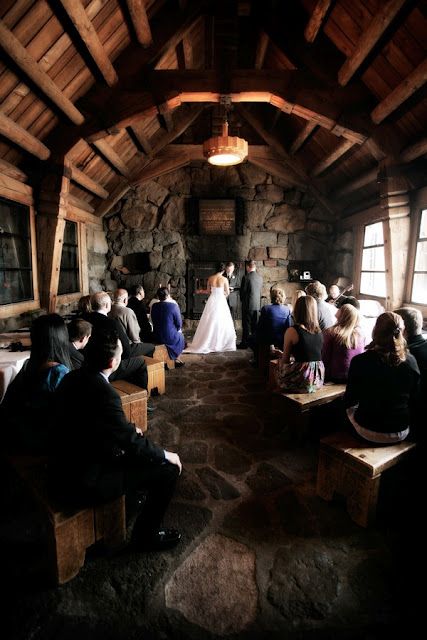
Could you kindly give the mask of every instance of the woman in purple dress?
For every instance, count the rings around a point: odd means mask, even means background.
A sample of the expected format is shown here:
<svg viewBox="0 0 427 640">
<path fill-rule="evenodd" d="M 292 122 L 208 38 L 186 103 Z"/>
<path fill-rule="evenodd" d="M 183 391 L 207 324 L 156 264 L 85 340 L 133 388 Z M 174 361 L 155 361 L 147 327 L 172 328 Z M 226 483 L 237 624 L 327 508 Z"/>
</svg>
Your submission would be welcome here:
<svg viewBox="0 0 427 640">
<path fill-rule="evenodd" d="M 364 338 L 361 330 L 359 326 L 359 314 L 357 309 L 353 306 L 349 304 L 345 304 L 338 309 L 336 316 L 336 324 L 324 331 L 323 336 L 322 359 L 325 366 L 325 380 L 337 383 L 342 383 L 347 381 L 349 366 L 353 357 L 364 351 Z"/>
<path fill-rule="evenodd" d="M 153 305 L 151 311 L 151 317 L 153 325 L 153 329 L 154 339 L 156 343 L 165 345 L 168 351 L 169 357 L 174 360 L 176 366 L 181 366 L 185 363 L 178 359 L 185 346 L 185 342 L 182 330 L 182 320 L 180 311 L 177 304 L 171 304 L 169 299 L 170 297 L 167 287 L 162 287 L 157 290 L 157 295 L 159 302 Z"/>
</svg>

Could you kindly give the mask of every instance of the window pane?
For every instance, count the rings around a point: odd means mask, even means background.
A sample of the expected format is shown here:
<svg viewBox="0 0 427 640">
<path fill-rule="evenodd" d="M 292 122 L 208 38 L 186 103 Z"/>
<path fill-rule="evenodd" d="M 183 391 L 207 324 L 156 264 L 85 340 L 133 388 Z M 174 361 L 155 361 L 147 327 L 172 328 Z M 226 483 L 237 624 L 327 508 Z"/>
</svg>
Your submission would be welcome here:
<svg viewBox="0 0 427 640">
<path fill-rule="evenodd" d="M 362 271 L 385 271 L 384 252 L 384 247 L 376 247 L 378 248 L 366 249 L 363 250 L 362 259 Z"/>
<path fill-rule="evenodd" d="M 361 277 L 360 292 L 364 294 L 372 295 L 380 297 L 385 297 L 386 293 L 385 273 L 366 272 L 362 272 Z"/>
<path fill-rule="evenodd" d="M 415 271 L 427 271 L 427 241 L 417 242 L 416 258 L 415 263 Z"/>
<path fill-rule="evenodd" d="M 379 245 L 384 244 L 383 233 L 383 226 L 382 221 L 374 224 L 365 226 L 364 247 L 368 246 Z"/>
<path fill-rule="evenodd" d="M 412 297 L 411 301 L 414 303 L 427 304 L 427 274 L 414 274 L 413 286 L 412 293 Z"/>
<path fill-rule="evenodd" d="M 0 304 L 9 304 L 33 299 L 33 295 L 30 226 L 30 212 L 29 207 L 0 198 Z"/>
<path fill-rule="evenodd" d="M 58 291 L 58 295 L 78 292 L 80 290 L 79 281 L 78 245 L 77 242 L 77 223 L 70 221 L 65 221 L 64 240 L 62 251 L 61 264 Z"/>
<path fill-rule="evenodd" d="M 427 238 L 427 209 L 423 210 L 421 215 L 420 232 L 419 237 L 422 238 Z"/>
</svg>

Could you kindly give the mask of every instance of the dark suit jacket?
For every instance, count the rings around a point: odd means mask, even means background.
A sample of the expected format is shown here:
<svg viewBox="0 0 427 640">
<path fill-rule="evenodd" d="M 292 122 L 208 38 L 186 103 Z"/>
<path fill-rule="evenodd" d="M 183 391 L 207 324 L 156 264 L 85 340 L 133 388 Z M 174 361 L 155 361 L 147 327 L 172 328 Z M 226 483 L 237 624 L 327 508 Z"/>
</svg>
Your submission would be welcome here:
<svg viewBox="0 0 427 640">
<path fill-rule="evenodd" d="M 140 328 L 140 338 L 142 341 L 149 342 L 151 341 L 153 337 L 151 324 L 148 319 L 149 311 L 147 306 L 144 301 L 133 296 L 129 298 L 127 306 L 134 311 L 138 321 Z"/>
<path fill-rule="evenodd" d="M 221 274 L 228 279 L 230 288 L 233 288 L 233 291 L 229 295 L 227 299 L 229 306 L 234 308 L 237 307 L 239 297 L 239 293 L 241 284 L 240 276 L 234 272 L 231 276 L 227 276 L 227 274 L 225 271 Z"/>
<path fill-rule="evenodd" d="M 261 295 L 263 280 L 261 276 L 255 271 L 253 271 L 246 274 L 242 279 L 240 291 L 240 296 L 242 304 L 242 308 L 251 311 L 259 311 L 261 307 Z"/>
<path fill-rule="evenodd" d="M 84 357 L 83 353 L 79 350 L 75 348 L 74 344 L 71 342 L 69 342 L 69 353 L 72 366 L 73 369 L 79 369 L 83 366 L 84 362 Z"/>
<path fill-rule="evenodd" d="M 285 305 L 275 304 L 270 304 L 262 307 L 256 331 L 256 339 L 259 344 L 269 345 L 274 344 L 278 349 L 283 349 L 284 338 L 284 334 L 287 328 L 292 325 L 291 313 L 289 308 Z"/>
<path fill-rule="evenodd" d="M 126 418 L 122 408 L 120 397 L 112 386 L 101 374 L 83 368 L 71 372 L 59 385 L 56 396 L 56 427 L 52 436 L 52 453 L 49 475 L 53 485 L 60 488 L 64 494 L 78 502 L 95 499 L 108 500 L 123 493 L 125 469 L 164 462 L 164 451 L 144 436 L 137 433 L 133 425 Z"/>
<path fill-rule="evenodd" d="M 93 312 L 88 315 L 88 320 L 92 325 L 92 333 L 116 331 L 122 344 L 123 350 L 122 358 L 127 359 L 143 355 L 147 355 L 154 350 L 154 345 L 149 345 L 149 348 L 141 343 L 131 343 L 129 338 L 127 335 L 123 325 L 118 318 L 112 318 L 98 312 Z"/>
</svg>

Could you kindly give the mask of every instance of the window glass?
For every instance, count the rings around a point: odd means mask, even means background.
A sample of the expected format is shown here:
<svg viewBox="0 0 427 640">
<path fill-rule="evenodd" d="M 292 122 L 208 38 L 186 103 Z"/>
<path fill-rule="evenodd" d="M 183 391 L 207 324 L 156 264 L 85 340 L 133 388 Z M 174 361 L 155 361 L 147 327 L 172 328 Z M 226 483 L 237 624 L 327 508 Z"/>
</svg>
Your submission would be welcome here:
<svg viewBox="0 0 427 640">
<path fill-rule="evenodd" d="M 68 220 L 65 222 L 64 237 L 61 261 L 60 273 L 58 289 L 58 295 L 73 293 L 79 292 L 80 288 L 79 279 L 78 241 L 78 232 L 77 223 Z"/>
<path fill-rule="evenodd" d="M 414 274 L 413 286 L 412 295 L 412 302 L 420 304 L 427 304 L 427 274 Z"/>
<path fill-rule="evenodd" d="M 383 223 L 379 222 L 366 226 L 364 232 L 364 239 L 362 257 L 362 262 L 360 286 L 360 293 L 380 297 L 386 297 L 385 263 L 384 248 Z"/>
<path fill-rule="evenodd" d="M 0 304 L 11 304 L 34 299 L 31 246 L 30 215 L 30 207 L 0 198 Z"/>
<path fill-rule="evenodd" d="M 420 226 L 416 248 L 416 254 L 415 263 L 412 286 L 411 302 L 421 304 L 427 304 L 427 208 L 421 212 Z"/>
</svg>

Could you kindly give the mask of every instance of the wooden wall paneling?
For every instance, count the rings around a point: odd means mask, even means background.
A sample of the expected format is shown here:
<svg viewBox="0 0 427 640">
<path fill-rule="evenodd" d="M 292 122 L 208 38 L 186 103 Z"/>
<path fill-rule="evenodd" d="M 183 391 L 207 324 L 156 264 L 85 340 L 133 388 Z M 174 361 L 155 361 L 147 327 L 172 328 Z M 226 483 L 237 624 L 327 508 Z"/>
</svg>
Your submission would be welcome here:
<svg viewBox="0 0 427 640">
<path fill-rule="evenodd" d="M 34 0 L 3 0 L 0 7 L 0 14 L 2 18 L 5 22 L 9 28 L 13 28 L 19 19 L 26 13 L 27 13 L 32 4 Z"/>
</svg>

